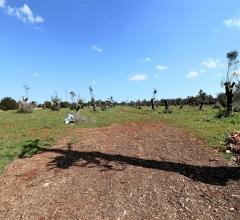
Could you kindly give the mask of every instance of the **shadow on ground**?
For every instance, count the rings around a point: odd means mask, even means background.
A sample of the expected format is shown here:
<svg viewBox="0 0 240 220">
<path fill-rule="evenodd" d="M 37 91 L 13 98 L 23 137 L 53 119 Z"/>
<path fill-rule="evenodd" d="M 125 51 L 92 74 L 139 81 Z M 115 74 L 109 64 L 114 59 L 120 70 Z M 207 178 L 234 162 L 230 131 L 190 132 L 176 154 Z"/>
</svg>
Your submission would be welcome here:
<svg viewBox="0 0 240 220">
<path fill-rule="evenodd" d="M 54 148 L 50 149 L 44 148 L 39 146 L 39 140 L 34 140 L 28 145 L 23 146 L 23 153 L 21 154 L 21 158 L 24 158 L 24 154 L 28 155 L 28 151 L 32 149 L 38 153 L 49 152 L 60 154 L 60 155 L 55 157 L 49 162 L 48 167 L 54 168 L 67 169 L 72 166 L 76 166 L 90 168 L 97 167 L 101 168 L 100 171 L 106 171 L 113 170 L 122 171 L 127 168 L 128 165 L 150 169 L 152 169 L 169 172 L 173 172 L 178 173 L 187 177 L 193 180 L 213 185 L 218 185 L 225 186 L 229 180 L 234 180 L 236 181 L 240 179 L 240 168 L 236 167 L 218 166 L 219 167 L 205 166 L 191 165 L 182 163 L 178 163 L 169 161 L 163 161 L 151 160 L 133 157 L 117 154 L 102 153 L 97 151 L 85 152 L 72 150 L 71 144 L 68 144 L 67 149 Z"/>
</svg>

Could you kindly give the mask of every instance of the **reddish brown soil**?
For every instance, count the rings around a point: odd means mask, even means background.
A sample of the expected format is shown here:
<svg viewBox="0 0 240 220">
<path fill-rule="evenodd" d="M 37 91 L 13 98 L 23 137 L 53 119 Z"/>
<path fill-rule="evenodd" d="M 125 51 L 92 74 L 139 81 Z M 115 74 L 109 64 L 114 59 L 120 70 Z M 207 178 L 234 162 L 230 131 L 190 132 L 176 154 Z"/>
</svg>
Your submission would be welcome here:
<svg viewBox="0 0 240 220">
<path fill-rule="evenodd" d="M 124 125 L 113 125 L 109 127 L 92 129 L 78 129 L 74 135 L 79 140 L 74 144 L 70 143 L 71 138 L 68 134 L 60 142 L 58 146 L 27 159 L 18 160 L 12 163 L 0 177 L 0 219 L 103 219 L 198 219 L 240 219 L 240 168 L 223 159 L 214 149 L 208 147 L 200 140 L 181 129 L 167 126 L 163 124 L 129 123 Z"/>
</svg>

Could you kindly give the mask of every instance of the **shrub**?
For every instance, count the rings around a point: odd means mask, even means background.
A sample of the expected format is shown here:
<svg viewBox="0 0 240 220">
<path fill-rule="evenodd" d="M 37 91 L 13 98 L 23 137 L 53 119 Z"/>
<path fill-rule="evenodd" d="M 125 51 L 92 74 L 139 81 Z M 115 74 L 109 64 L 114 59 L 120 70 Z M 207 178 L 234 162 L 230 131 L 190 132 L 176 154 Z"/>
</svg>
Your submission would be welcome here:
<svg viewBox="0 0 240 220">
<path fill-rule="evenodd" d="M 37 108 L 44 108 L 44 105 L 42 104 L 37 104 Z"/>
<path fill-rule="evenodd" d="M 60 100 L 61 102 L 60 98 L 58 98 L 57 94 L 54 96 L 52 96 L 52 103 L 51 110 L 54 111 L 59 111 L 60 109 Z"/>
<path fill-rule="evenodd" d="M 10 97 L 6 97 L 2 99 L 0 103 L 0 109 L 5 110 L 3 111 L 12 110 L 16 110 L 18 107 L 18 105 L 16 101 Z"/>
<path fill-rule="evenodd" d="M 233 107 L 233 111 L 236 112 L 240 112 L 240 103 L 234 103 Z"/>
<path fill-rule="evenodd" d="M 222 118 L 229 116 L 227 115 L 229 114 L 225 111 L 227 110 L 225 110 L 221 108 L 222 109 L 219 109 L 215 116 L 215 117 L 219 119 Z"/>
<path fill-rule="evenodd" d="M 60 102 L 60 108 L 69 108 L 70 107 L 70 103 L 66 101 L 62 102 L 64 101 Z"/>
<path fill-rule="evenodd" d="M 72 103 L 70 107 L 71 110 L 77 110 L 78 108 L 78 104 L 76 103 Z"/>
<path fill-rule="evenodd" d="M 225 108 L 227 104 L 227 98 L 225 94 L 226 93 L 219 93 L 217 96 L 217 100 L 221 105 L 222 106 Z"/>
<path fill-rule="evenodd" d="M 39 146 L 39 141 L 38 139 L 36 140 L 30 140 L 26 141 L 26 142 L 22 147 L 22 149 L 18 156 L 18 157 L 23 159 L 24 158 L 29 158 L 41 151 L 44 149 L 40 147 Z"/>
<path fill-rule="evenodd" d="M 52 103 L 49 101 L 45 101 L 43 105 L 44 107 L 44 109 L 51 109 L 52 107 Z"/>
<path fill-rule="evenodd" d="M 53 103 L 52 104 L 51 110 L 54 111 L 59 111 L 60 109 L 60 103 L 55 102 Z"/>
<path fill-rule="evenodd" d="M 32 106 L 28 103 L 24 101 L 21 101 L 19 104 L 18 112 L 21 113 L 31 113 L 32 111 Z"/>
<path fill-rule="evenodd" d="M 169 114 L 173 112 L 173 110 L 168 108 L 169 109 L 165 109 L 164 108 L 163 113 L 167 113 L 165 114 L 169 113 Z"/>
<path fill-rule="evenodd" d="M 221 102 L 217 102 L 213 105 L 213 109 L 223 109 L 223 106 L 219 103 Z"/>
</svg>

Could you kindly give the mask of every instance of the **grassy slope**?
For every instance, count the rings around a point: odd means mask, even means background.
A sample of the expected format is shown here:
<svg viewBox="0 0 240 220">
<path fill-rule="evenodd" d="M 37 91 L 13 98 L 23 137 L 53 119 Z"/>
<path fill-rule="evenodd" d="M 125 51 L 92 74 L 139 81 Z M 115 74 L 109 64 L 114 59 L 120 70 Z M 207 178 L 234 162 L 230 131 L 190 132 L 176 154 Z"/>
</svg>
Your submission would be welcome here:
<svg viewBox="0 0 240 220">
<path fill-rule="evenodd" d="M 0 112 L 0 170 L 4 168 L 10 161 L 17 157 L 24 143 L 28 140 L 41 140 L 41 145 L 51 145 L 57 141 L 62 136 L 67 133 L 72 133 L 76 127 L 96 127 L 109 125 L 113 123 L 122 123 L 132 121 L 157 121 L 161 120 L 179 126 L 185 127 L 202 138 L 207 140 L 210 145 L 218 146 L 223 144 L 225 136 L 231 131 L 240 129 L 240 114 L 235 114 L 234 117 L 223 119 L 214 119 L 216 111 L 206 107 L 204 111 L 195 110 L 192 108 L 185 108 L 182 110 L 175 108 L 172 114 L 162 114 L 163 109 L 159 108 L 154 112 L 149 111 L 147 108 L 140 110 L 128 107 L 118 107 L 104 112 L 93 113 L 88 109 L 81 110 L 83 115 L 91 119 L 90 121 L 81 125 L 68 126 L 64 125 L 63 120 L 67 113 L 72 111 L 66 110 L 62 110 L 59 112 L 54 112 L 46 110 L 37 110 L 30 114 L 19 114 L 14 111 L 4 112 Z"/>
</svg>

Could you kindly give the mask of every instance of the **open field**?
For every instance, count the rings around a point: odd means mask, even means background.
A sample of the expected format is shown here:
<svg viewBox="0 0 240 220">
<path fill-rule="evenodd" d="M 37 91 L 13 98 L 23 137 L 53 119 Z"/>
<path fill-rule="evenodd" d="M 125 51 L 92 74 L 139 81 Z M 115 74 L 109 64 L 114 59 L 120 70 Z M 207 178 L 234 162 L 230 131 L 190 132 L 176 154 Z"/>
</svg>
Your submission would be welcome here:
<svg viewBox="0 0 240 220">
<path fill-rule="evenodd" d="M 117 107 L 104 111 L 99 111 L 95 113 L 88 109 L 81 110 L 81 113 L 89 119 L 89 121 L 79 125 L 73 125 L 67 126 L 63 123 L 63 119 L 70 110 L 62 110 L 59 112 L 55 112 L 47 110 L 36 110 L 30 114 L 18 114 L 16 111 L 0 112 L 0 168 L 1 170 L 11 161 L 16 158 L 25 142 L 29 140 L 33 140 L 40 139 L 40 146 L 53 146 L 56 142 L 67 134 L 71 134 L 71 142 L 75 142 L 75 129 L 82 127 L 92 128 L 106 126 L 113 124 L 142 121 L 149 122 L 164 122 L 168 124 L 185 128 L 195 135 L 206 141 L 211 146 L 223 146 L 226 135 L 230 133 L 231 131 L 240 129 L 240 113 L 235 113 L 234 117 L 219 119 L 213 118 L 218 111 L 205 106 L 204 111 L 200 111 L 191 107 L 186 107 L 180 110 L 177 106 L 173 108 L 173 113 L 164 115 L 162 107 L 158 107 L 155 112 L 150 111 L 149 108 L 137 109 L 129 107 Z"/>
<path fill-rule="evenodd" d="M 28 1 L 0 0 L 0 82 L 0 220 L 161 220 L 240 220 L 240 45 L 237 40 L 240 36 L 240 0 L 210 0 L 195 1 L 163 0 L 159 1 L 137 0 L 100 0 L 56 1 Z"/>
</svg>

